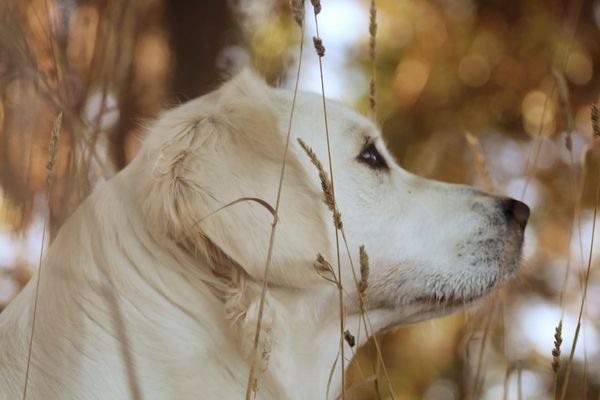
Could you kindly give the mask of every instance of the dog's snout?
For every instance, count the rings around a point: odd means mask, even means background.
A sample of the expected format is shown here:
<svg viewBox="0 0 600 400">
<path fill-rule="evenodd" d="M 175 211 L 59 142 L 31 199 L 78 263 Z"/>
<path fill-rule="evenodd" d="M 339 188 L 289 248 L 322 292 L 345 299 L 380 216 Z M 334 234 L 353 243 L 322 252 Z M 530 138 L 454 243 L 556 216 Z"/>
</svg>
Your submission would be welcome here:
<svg viewBox="0 0 600 400">
<path fill-rule="evenodd" d="M 527 223 L 530 214 L 530 210 L 528 206 L 524 203 L 520 201 L 513 199 L 508 198 L 499 200 L 499 206 L 502 212 L 508 220 L 513 220 L 518 223 L 519 226 L 524 229 Z"/>
</svg>

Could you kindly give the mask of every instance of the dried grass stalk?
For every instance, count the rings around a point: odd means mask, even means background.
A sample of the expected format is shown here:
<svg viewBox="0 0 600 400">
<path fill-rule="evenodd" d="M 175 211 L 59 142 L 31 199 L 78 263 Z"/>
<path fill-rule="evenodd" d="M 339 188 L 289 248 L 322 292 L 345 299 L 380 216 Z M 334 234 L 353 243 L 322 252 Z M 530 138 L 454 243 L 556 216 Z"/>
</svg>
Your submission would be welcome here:
<svg viewBox="0 0 600 400">
<path fill-rule="evenodd" d="M 264 272 L 257 320 L 250 367 L 246 389 L 245 399 L 250 400 L 253 392 L 255 398 L 258 387 L 258 381 L 255 375 L 257 364 L 257 355 L 261 331 L 267 287 L 267 280 L 271 262 L 275 236 L 278 219 L 277 217 L 281 199 L 283 180 L 285 173 L 293 119 L 294 115 L 302 64 L 302 58 L 304 46 L 304 33 L 303 24 L 300 23 L 301 36 L 299 48 L 299 53 L 297 70 L 292 102 L 288 122 L 288 126 L 277 192 L 276 202 L 267 253 Z M 262 361 L 267 365 L 269 358 L 270 350 L 262 353 Z"/>
<path fill-rule="evenodd" d="M 596 225 L 598 206 L 600 199 L 600 182 L 598 182 L 596 189 L 592 225 L 592 229 L 588 259 L 583 284 L 583 291 L 581 299 L 577 323 L 568 361 L 566 367 L 565 375 L 561 392 L 560 400 L 564 400 L 566 397 L 570 376 L 572 370 L 574 355 L 578 341 L 581 329 L 584 309 L 587 298 L 592 261 L 593 251 L 595 240 Z M 597 106 L 594 103 L 591 108 L 591 121 L 594 131 L 594 136 L 596 140 L 600 140 L 600 135 L 595 132 L 600 131 L 599 126 L 599 115 Z"/>
<path fill-rule="evenodd" d="M 310 147 L 306 145 L 303 141 L 298 140 L 300 144 L 318 170 L 322 188 L 325 197 L 325 201 L 333 215 L 334 226 L 336 227 L 336 245 L 338 277 L 341 277 L 340 255 L 339 242 L 339 232 L 341 232 L 352 268 L 352 272 L 357 285 L 359 284 L 356 280 L 355 270 L 352 264 L 352 260 L 344 233 L 341 215 L 336 206 L 331 155 L 331 146 L 328 128 L 327 111 L 325 96 L 323 70 L 322 59 L 325 53 L 325 49 L 319 35 L 319 29 L 317 15 L 321 10 L 320 1 L 315 0 L 311 0 L 314 10 L 314 15 L 315 25 L 317 36 L 312 38 L 319 58 L 320 79 L 323 107 L 329 166 L 331 181 L 325 172 L 322 165 Z M 343 289 L 338 279 L 339 298 L 340 306 L 340 351 L 332 367 L 332 374 L 339 357 L 341 362 L 342 400 L 346 397 L 344 367 L 345 362 L 343 341 L 344 339 L 344 316 Z M 395 396 L 391 385 L 391 380 L 383 362 L 383 358 L 377 341 L 375 338 L 375 345 L 379 359 L 386 377 L 390 394 L 393 400 L 395 400 Z M 367 313 L 364 314 L 365 330 L 367 323 L 372 328 Z M 329 384 L 331 381 L 331 374 L 330 376 L 327 393 L 329 390 Z"/>
<path fill-rule="evenodd" d="M 467 132 L 465 135 L 468 144 L 473 155 L 476 169 L 483 182 L 484 187 L 486 191 L 491 192 L 493 191 L 493 185 L 491 177 L 487 168 L 486 160 L 481 148 L 479 141 L 475 136 Z"/>
<path fill-rule="evenodd" d="M 298 138 L 298 142 L 318 171 L 322 189 L 325 199 L 325 201 L 333 215 L 335 227 L 342 233 L 342 237 L 354 272 L 352 260 L 350 256 L 341 218 L 341 214 L 337 210 L 336 204 L 333 195 L 333 190 L 331 182 L 320 161 L 311 147 L 306 144 L 302 139 Z M 369 268 L 369 264 L 368 255 L 364 246 L 360 246 L 359 250 L 360 260 L 360 280 L 356 281 L 356 275 L 355 279 L 359 292 L 359 296 L 362 312 L 365 313 L 365 331 L 367 331 L 367 318 L 364 302 L 365 293 L 368 286 Z M 323 276 L 327 280 L 337 285 L 339 290 L 343 290 L 339 277 L 336 277 L 333 268 L 324 258 L 321 254 L 318 254 L 314 266 L 315 270 Z M 386 377 L 390 394 L 392 399 L 396 399 L 391 386 L 391 380 L 383 362 L 383 358 L 375 334 L 372 333 L 378 357 L 383 368 L 384 373 Z M 343 339 L 349 344 L 347 334 L 348 330 L 344 330 Z M 330 273 L 333 277 L 333 279 L 325 275 L 325 273 Z M 374 385 L 379 385 L 376 380 Z"/>
<path fill-rule="evenodd" d="M 35 326 L 39 297 L 39 290 L 42 273 L 42 264 L 43 252 L 45 241 L 48 218 L 46 214 L 44 221 L 38 267 L 38 272 L 36 276 L 34 302 L 32 316 L 32 321 L 29 340 L 27 362 L 25 374 L 25 379 L 22 399 L 25 400 L 27 396 L 27 392 L 34 339 Z M 47 186 L 47 195 L 50 199 L 51 189 L 54 179 L 54 170 L 58 148 L 58 142 L 62 125 L 62 112 L 60 112 L 54 121 L 51 136 L 49 154 L 49 159 L 46 166 L 47 172 L 47 176 L 46 180 Z"/>
<path fill-rule="evenodd" d="M 274 222 L 278 222 L 278 217 L 276 209 L 266 201 L 262 199 L 254 197 L 243 197 L 235 200 L 224 205 L 196 220 L 192 226 L 192 228 L 214 215 L 225 209 L 242 202 L 253 202 L 261 206 L 267 210 L 272 216 Z"/>
<path fill-rule="evenodd" d="M 572 150 L 572 140 L 571 135 L 574 130 L 574 119 L 570 109 L 568 87 L 563 73 L 558 70 L 555 67 L 552 72 L 556 82 L 558 92 L 559 106 L 562 118 L 565 124 L 565 128 L 567 135 L 565 141 L 566 148 L 570 151 Z"/>
<path fill-rule="evenodd" d="M 340 243 L 339 232 L 342 231 L 341 216 L 337 210 L 335 198 L 334 179 L 330 138 L 327 114 L 327 106 L 325 94 L 325 90 L 323 70 L 323 57 L 326 52 L 319 34 L 318 14 L 321 10 L 321 5 L 319 0 L 311 0 L 314 11 L 314 17 L 316 36 L 313 40 L 318 56 L 320 78 L 325 134 L 327 146 L 327 150 L 329 173 L 331 181 L 331 198 L 333 206 L 333 217 L 335 228 L 336 258 L 337 264 L 339 311 L 340 332 L 339 353 L 340 358 L 341 382 L 342 391 L 341 396 L 342 400 L 346 400 L 345 375 L 345 351 L 343 341 L 345 322 L 345 316 L 344 297 L 342 283 L 340 253 Z"/>
<path fill-rule="evenodd" d="M 366 289 L 368 285 L 369 266 L 368 261 L 368 256 L 363 245 L 359 248 L 360 258 L 360 266 L 361 280 L 357 279 L 353 262 L 351 257 L 342 222 L 341 215 L 337 210 L 335 201 L 333 195 L 333 187 L 331 182 L 320 161 L 310 146 L 307 145 L 303 140 L 298 138 L 298 142 L 318 171 L 322 189 L 328 207 L 333 214 L 334 224 L 341 234 L 346 248 L 355 282 L 359 290 L 359 296 L 361 307 L 361 313 L 365 314 L 363 319 L 365 331 L 371 330 L 378 358 L 383 369 L 391 398 L 395 400 L 395 395 L 392 388 L 390 378 L 384 363 L 381 351 L 364 306 L 364 298 Z M 340 281 L 336 276 L 332 266 L 324 259 L 322 255 L 318 254 L 314 266 L 315 270 L 327 280 L 337 285 L 339 290 L 343 290 Z M 333 279 L 323 274 L 330 273 L 333 277 Z M 379 393 L 377 387 L 375 392 Z M 335 362 L 332 370 L 335 368 Z M 377 379 L 374 384 L 377 385 Z M 342 336 L 346 340 L 345 335 Z"/>
<path fill-rule="evenodd" d="M 497 299 L 493 299 L 491 303 L 491 310 L 483 316 L 484 320 L 483 335 L 477 353 L 478 354 L 477 358 L 475 374 L 470 392 L 466 397 L 468 399 L 478 399 L 482 396 L 480 395 L 484 382 L 483 374 L 485 369 L 484 360 L 485 353 L 488 346 L 488 342 L 492 328 L 492 325 L 494 318 L 497 314 L 501 305 Z M 473 332 L 470 341 L 474 338 L 476 332 Z"/>
</svg>

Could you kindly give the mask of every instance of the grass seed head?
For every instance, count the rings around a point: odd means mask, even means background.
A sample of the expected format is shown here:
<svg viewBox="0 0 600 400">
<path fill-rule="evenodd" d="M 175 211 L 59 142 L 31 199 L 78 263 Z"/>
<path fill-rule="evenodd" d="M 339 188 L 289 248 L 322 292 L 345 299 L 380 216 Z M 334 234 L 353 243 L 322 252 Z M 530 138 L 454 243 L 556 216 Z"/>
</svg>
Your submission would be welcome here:
<svg viewBox="0 0 600 400">
<path fill-rule="evenodd" d="M 305 143 L 302 139 L 298 138 L 297 140 L 300 145 L 303 149 L 311 161 L 312 164 L 317 168 L 325 202 L 330 210 L 335 214 L 335 209 L 336 209 L 333 195 L 333 191 L 332 184 L 322 164 L 314 152 L 312 148 Z M 335 215 L 334 218 L 335 221 Z"/>
<path fill-rule="evenodd" d="M 304 0 L 290 0 L 289 2 L 293 17 L 298 26 L 302 27 L 304 19 Z"/>
<path fill-rule="evenodd" d="M 493 185 L 491 177 L 488 171 L 487 166 L 486 160 L 481 148 L 479 141 L 475 136 L 467 132 L 465 135 L 467 142 L 474 157 L 475 167 L 484 184 L 484 189 L 489 192 L 493 192 Z"/>
<path fill-rule="evenodd" d="M 371 77 L 370 81 L 369 100 L 369 106 L 372 112 L 375 113 L 376 107 L 376 86 L 375 79 Z"/>
<path fill-rule="evenodd" d="M 597 105 L 596 104 L 592 104 L 591 109 L 591 120 L 593 129 L 594 137 L 596 138 L 600 138 L 600 111 Z"/>
<path fill-rule="evenodd" d="M 47 172 L 47 176 L 46 181 L 48 187 L 53 183 L 54 179 L 54 167 L 55 165 L 58 146 L 58 141 L 62 124 L 62 112 L 58 114 L 58 115 L 54 121 L 52 131 L 50 143 L 50 155 L 46 166 Z"/>
<path fill-rule="evenodd" d="M 552 368 L 555 373 L 557 373 L 560 367 L 560 358 L 561 352 L 560 348 L 562 343 L 562 319 L 558 325 L 555 329 L 554 340 L 554 347 L 552 351 L 552 357 L 553 355 L 552 364 Z"/>
<path fill-rule="evenodd" d="M 321 4 L 320 0 L 311 0 L 311 4 L 312 4 L 314 10 L 314 14 L 317 15 L 321 12 Z"/>
<path fill-rule="evenodd" d="M 566 142 L 567 149 L 571 152 L 572 146 L 570 136 L 574 129 L 574 120 L 570 108 L 569 96 L 568 87 L 565 79 L 564 74 L 557 69 L 553 69 L 553 75 L 555 79 L 558 90 L 559 107 L 561 114 L 567 133 L 568 140 Z"/>
<path fill-rule="evenodd" d="M 369 33 L 370 37 L 369 46 L 369 53 L 372 60 L 375 58 L 377 29 L 378 27 L 376 19 L 377 17 L 377 12 L 374 0 L 372 0 L 370 5 L 369 28 Z"/>
<path fill-rule="evenodd" d="M 345 330 L 344 333 L 344 339 L 351 348 L 355 346 L 356 342 L 355 337 L 351 334 L 349 330 Z"/>
<path fill-rule="evenodd" d="M 324 57 L 325 53 L 325 47 L 324 47 L 322 39 L 318 37 L 313 37 L 313 43 L 317 53 L 319 57 Z"/>
<path fill-rule="evenodd" d="M 325 260 L 323 256 L 319 253 L 315 262 L 314 263 L 314 268 L 319 272 L 331 272 L 332 268 L 330 264 L 327 260 Z"/>
</svg>

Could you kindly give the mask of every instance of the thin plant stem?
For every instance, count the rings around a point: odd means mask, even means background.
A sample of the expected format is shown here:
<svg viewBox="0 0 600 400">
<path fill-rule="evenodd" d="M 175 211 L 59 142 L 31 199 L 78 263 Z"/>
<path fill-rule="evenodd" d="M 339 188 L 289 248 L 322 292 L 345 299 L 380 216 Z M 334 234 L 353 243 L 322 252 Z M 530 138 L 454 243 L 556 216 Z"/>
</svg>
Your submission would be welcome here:
<svg viewBox="0 0 600 400">
<path fill-rule="evenodd" d="M 255 380 L 258 349 L 266 296 L 267 288 L 267 280 L 272 258 L 273 248 L 278 219 L 277 217 L 280 204 L 283 182 L 291 134 L 292 125 L 294 114 L 302 64 L 302 57 L 304 45 L 304 26 L 302 23 L 298 64 L 290 114 L 283 158 L 279 180 L 275 206 L 275 215 L 273 220 L 267 253 L 267 257 L 261 291 L 257 321 L 251 358 L 251 362 L 246 389 L 245 399 L 250 400 L 255 387 Z"/>
<path fill-rule="evenodd" d="M 595 199 L 590 246 L 587 267 L 584 280 L 583 293 L 581 300 L 578 317 L 578 319 L 569 357 L 566 368 L 560 399 L 563 400 L 565 399 L 573 364 L 574 355 L 576 348 L 581 328 L 584 309 L 587 298 L 589 279 L 591 268 L 595 235 L 595 231 L 598 205 L 600 196 L 600 181 L 597 185 Z"/>
<path fill-rule="evenodd" d="M 368 285 L 368 258 L 365 250 L 362 247 L 361 256 L 361 278 L 359 282 L 349 248 L 343 225 L 341 214 L 337 210 L 337 206 L 333 200 L 331 181 L 326 173 L 322 164 L 312 149 L 302 139 L 298 139 L 298 142 L 309 158 L 311 162 L 317 169 L 325 202 L 332 213 L 334 220 L 334 225 L 341 233 L 350 265 L 353 279 L 358 291 L 360 310 L 358 330 L 362 321 L 367 336 L 370 330 L 374 335 L 374 332 L 365 305 L 364 293 Z M 318 254 L 316 266 L 318 264 L 317 270 L 320 272 L 322 277 L 340 288 L 339 280 L 330 264 L 326 262 L 322 256 Z M 384 371 L 387 378 L 391 396 L 394 397 L 390 379 L 384 364 Z M 383 361 L 381 351 L 377 348 L 382 365 Z M 322 274 L 324 270 L 333 276 L 333 278 Z M 335 366 L 339 357 L 339 352 L 333 365 Z M 332 368 L 328 384 L 328 388 L 331 380 Z"/>
<path fill-rule="evenodd" d="M 465 136 L 466 140 L 473 156 L 475 169 L 483 183 L 484 189 L 492 194 L 494 190 L 493 182 L 490 175 L 485 158 L 478 139 L 470 133 L 466 131 Z M 492 325 L 492 318 L 498 305 L 498 298 L 492 299 L 493 311 L 489 314 L 487 316 L 484 328 L 484 335 L 479 349 L 478 356 L 477 368 L 471 395 L 471 398 L 475 399 L 483 383 L 482 381 L 480 386 L 480 377 L 483 367 L 483 358 L 487 341 Z M 500 302 L 502 316 L 503 320 L 505 318 L 504 307 L 504 301 Z"/>
<path fill-rule="evenodd" d="M 497 302 L 493 300 L 492 305 L 492 311 L 487 314 L 486 322 L 485 322 L 483 338 L 482 338 L 478 353 L 477 365 L 476 372 L 474 380 L 473 387 L 471 394 L 468 398 L 476 399 L 479 391 L 483 385 L 481 376 L 483 369 L 483 360 L 485 352 L 487 342 L 491 328 L 492 320 L 492 316 L 495 315 L 497 307 Z"/>
<path fill-rule="evenodd" d="M 522 368 L 520 364 L 521 363 L 518 363 L 517 368 L 517 398 L 518 400 L 522 400 L 522 392 L 523 394 L 522 387 Z"/>
<path fill-rule="evenodd" d="M 566 20 L 563 25 L 562 29 L 567 37 L 566 43 L 562 53 L 556 51 L 554 65 L 558 65 L 558 70 L 562 72 L 565 68 L 574 39 L 575 32 L 581 13 L 582 0 L 577 0 L 572 3 L 571 16 L 571 20 Z M 521 194 L 521 199 L 525 198 L 529 183 L 538 160 L 541 149 L 542 141 L 543 123 L 548 109 L 550 99 L 553 97 L 556 90 L 556 82 L 553 82 L 550 95 L 545 100 L 540 121 L 540 126 L 536 135 L 534 150 L 531 149 L 526 160 L 525 171 L 525 184 Z M 534 159 L 532 165 L 530 162 L 532 151 L 534 154 Z"/>
<path fill-rule="evenodd" d="M 42 276 L 42 263 L 44 247 L 48 222 L 48 213 L 45 214 L 44 219 L 38 266 L 38 272 L 36 275 L 32 320 L 29 339 L 27 361 L 25 375 L 25 379 L 22 399 L 25 400 L 27 397 L 27 392 L 30 374 L 31 358 L 32 358 L 36 320 L 39 300 L 39 295 L 40 283 Z M 59 113 L 54 121 L 52 130 L 49 160 L 47 164 L 47 169 L 46 190 L 49 202 L 50 200 L 51 190 L 54 179 L 54 169 L 58 147 L 58 141 L 62 124 L 62 113 Z"/>
<path fill-rule="evenodd" d="M 339 279 L 338 290 L 340 321 L 340 338 L 339 342 L 340 350 L 341 378 L 341 385 L 342 389 L 341 398 L 345 400 L 345 358 L 344 341 L 345 319 L 345 313 L 342 282 L 340 255 L 339 231 L 336 225 L 335 230 L 336 253 L 338 280 Z M 333 203 L 336 204 L 336 208 L 334 214 L 334 220 L 336 216 L 337 206 L 335 200 L 335 191 L 330 138 L 328 125 L 327 110 L 325 94 L 323 69 L 322 54 L 319 54 L 319 62 L 320 80 L 326 139 L 327 145 L 328 164 L 331 183 Z M 320 41 L 320 37 L 317 16 L 320 11 L 320 1 L 313 1 L 314 18 L 316 33 L 316 39 Z"/>
<path fill-rule="evenodd" d="M 359 301 L 361 308 L 361 313 L 366 335 L 370 331 L 371 333 L 379 362 L 377 365 L 381 367 L 384 373 L 389 392 L 393 400 L 395 400 L 395 396 L 391 382 L 391 379 L 384 362 L 380 346 L 377 339 L 377 336 L 373 328 L 365 306 L 365 300 L 363 294 L 358 291 L 359 295 Z M 341 230 L 343 240 L 350 263 L 354 280 L 358 290 L 359 282 L 357 278 L 353 261 L 350 252 L 344 229 Z"/>
</svg>

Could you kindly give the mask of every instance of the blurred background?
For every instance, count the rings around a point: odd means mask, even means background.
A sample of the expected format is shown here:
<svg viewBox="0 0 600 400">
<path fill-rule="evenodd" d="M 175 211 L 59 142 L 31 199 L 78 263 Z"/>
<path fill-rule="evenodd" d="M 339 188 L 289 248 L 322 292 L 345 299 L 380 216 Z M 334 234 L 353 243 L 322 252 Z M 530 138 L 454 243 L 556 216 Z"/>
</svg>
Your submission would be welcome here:
<svg viewBox="0 0 600 400">
<path fill-rule="evenodd" d="M 566 395 L 567 399 L 600 399 L 600 274 L 598 252 L 593 249 L 590 277 L 584 280 L 590 249 L 600 153 L 594 143 L 589 106 L 597 101 L 600 84 L 600 0 L 377 0 L 377 120 L 391 149 L 404 168 L 430 178 L 473 185 L 526 201 L 533 211 L 525 242 L 525 261 L 516 279 L 495 297 L 469 312 L 396 329 L 379 337 L 395 399 L 550 399 L 562 390 L 585 284 L 589 289 Z M 212 90 L 243 66 L 254 65 L 273 85 L 293 87 L 300 35 L 286 0 L 208 0 L 191 2 L 158 0 L 3 0 L 0 4 L 0 310 L 18 292 L 38 265 L 46 215 L 49 238 L 92 189 L 115 174 L 136 154 L 144 125 L 162 110 Z M 372 67 L 368 52 L 369 0 L 323 0 L 319 23 L 326 51 L 323 61 L 326 95 L 369 113 L 368 94 Z M 380 368 L 372 369 L 372 342 L 363 349 L 349 370 L 349 393 L 356 399 L 392 398 Z M 300 83 L 301 90 L 320 92 L 319 69 L 311 38 L 315 30 L 311 4 L 307 2 L 306 39 Z M 56 178 L 50 197 L 46 193 L 46 172 L 52 123 L 60 110 L 64 115 L 56 162 Z M 562 357 L 556 375 L 551 364 L 555 328 L 562 318 Z M 377 373 L 377 391 L 371 375 Z"/>
</svg>

